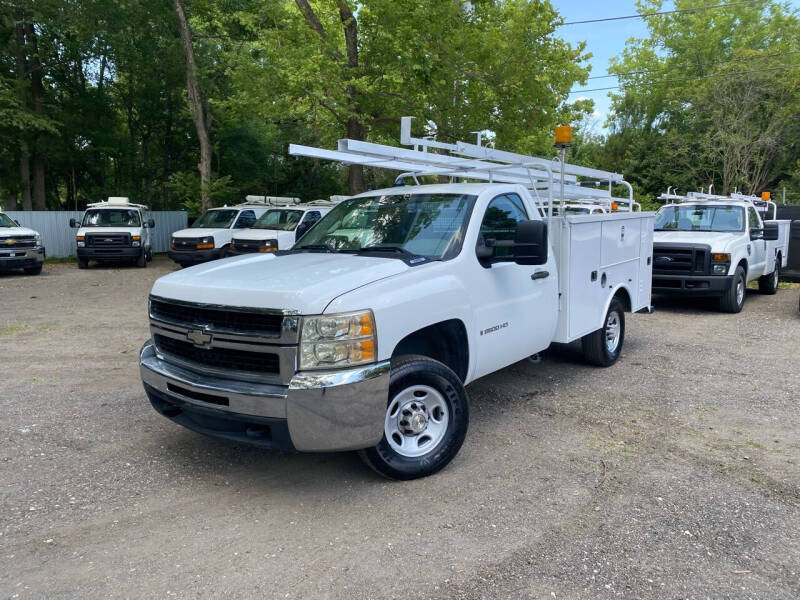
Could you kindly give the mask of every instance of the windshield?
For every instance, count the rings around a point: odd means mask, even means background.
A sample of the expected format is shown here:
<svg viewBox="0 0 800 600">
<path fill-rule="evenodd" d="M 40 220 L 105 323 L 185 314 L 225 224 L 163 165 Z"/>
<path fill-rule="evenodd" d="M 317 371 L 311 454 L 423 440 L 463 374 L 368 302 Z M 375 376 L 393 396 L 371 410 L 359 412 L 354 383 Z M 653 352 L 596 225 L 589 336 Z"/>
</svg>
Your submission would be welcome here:
<svg viewBox="0 0 800 600">
<path fill-rule="evenodd" d="M 654 227 L 656 231 L 693 231 L 716 232 L 739 232 L 744 231 L 745 215 L 743 208 L 735 206 L 672 205 L 661 208 L 656 215 Z"/>
<path fill-rule="evenodd" d="M 190 228 L 217 228 L 222 229 L 229 228 L 237 214 L 238 211 L 234 209 L 224 210 L 210 210 L 205 213 L 192 224 Z"/>
<path fill-rule="evenodd" d="M 84 227 L 140 227 L 139 211 L 131 209 L 90 209 L 85 212 L 82 225 Z"/>
<path fill-rule="evenodd" d="M 4 213 L 0 213 L 0 227 L 15 227 L 17 226 L 15 222 L 6 215 Z"/>
<path fill-rule="evenodd" d="M 299 248 L 314 246 L 333 251 L 358 251 L 377 247 L 437 259 L 455 255 L 460 250 L 466 220 L 476 197 L 471 195 L 441 194 L 404 194 L 356 198 L 342 202 L 316 224 L 303 238 Z"/>
<path fill-rule="evenodd" d="M 299 222 L 303 215 L 303 211 L 297 210 L 269 210 L 260 217 L 252 227 L 256 229 L 267 229 L 289 231 L 294 230 Z"/>
</svg>

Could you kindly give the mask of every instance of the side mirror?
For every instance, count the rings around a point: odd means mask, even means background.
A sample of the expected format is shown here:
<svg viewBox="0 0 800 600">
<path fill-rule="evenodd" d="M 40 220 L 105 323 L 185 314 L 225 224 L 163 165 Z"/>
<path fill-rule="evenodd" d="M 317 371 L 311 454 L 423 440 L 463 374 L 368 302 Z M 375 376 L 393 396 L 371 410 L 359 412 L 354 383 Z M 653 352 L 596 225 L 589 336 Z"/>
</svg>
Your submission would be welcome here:
<svg viewBox="0 0 800 600">
<path fill-rule="evenodd" d="M 764 240 L 769 241 L 777 241 L 779 238 L 779 227 L 778 223 L 768 222 L 764 224 L 763 232 L 762 236 Z"/>
<path fill-rule="evenodd" d="M 18 220 L 17 219 L 13 219 L 13 221 L 17 226 L 21 226 Z"/>
<path fill-rule="evenodd" d="M 520 265 L 541 265 L 547 263 L 548 253 L 548 234 L 547 225 L 544 221 L 538 220 L 528 220 L 526 221 L 520 221 L 517 225 L 513 249 L 514 262 Z"/>
<path fill-rule="evenodd" d="M 155 223 L 154 219 L 150 218 L 147 222 L 148 227 L 152 229 L 153 228 L 155 227 Z"/>
<path fill-rule="evenodd" d="M 751 228 L 750 231 L 750 240 L 753 241 L 764 239 L 764 231 L 763 229 L 755 228 Z"/>
<path fill-rule="evenodd" d="M 72 218 L 71 218 L 69 222 L 70 227 L 73 228 L 78 228 L 79 226 L 79 224 L 76 219 Z"/>
</svg>

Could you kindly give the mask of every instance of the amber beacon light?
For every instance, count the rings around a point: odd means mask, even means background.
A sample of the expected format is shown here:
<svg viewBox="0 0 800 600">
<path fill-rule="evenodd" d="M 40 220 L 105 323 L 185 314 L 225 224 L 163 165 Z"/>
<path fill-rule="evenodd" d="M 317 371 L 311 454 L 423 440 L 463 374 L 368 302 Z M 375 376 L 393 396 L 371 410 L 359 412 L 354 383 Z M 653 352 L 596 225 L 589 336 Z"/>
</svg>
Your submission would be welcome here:
<svg viewBox="0 0 800 600">
<path fill-rule="evenodd" d="M 762 191 L 761 194 L 761 200 L 764 201 L 770 201 L 771 197 L 771 193 L 768 191 Z"/>
<path fill-rule="evenodd" d="M 555 129 L 555 147 L 568 147 L 572 145 L 572 134 L 570 126 L 559 125 Z"/>
</svg>

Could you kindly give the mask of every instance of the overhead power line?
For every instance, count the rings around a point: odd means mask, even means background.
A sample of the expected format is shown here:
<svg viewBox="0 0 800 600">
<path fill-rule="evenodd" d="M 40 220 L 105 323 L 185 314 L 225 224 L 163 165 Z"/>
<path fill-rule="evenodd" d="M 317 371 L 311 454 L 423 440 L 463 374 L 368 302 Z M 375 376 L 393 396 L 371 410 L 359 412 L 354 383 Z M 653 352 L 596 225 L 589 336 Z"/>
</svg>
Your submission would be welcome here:
<svg viewBox="0 0 800 600">
<path fill-rule="evenodd" d="M 745 62 L 751 60 L 776 57 L 792 55 L 800 53 L 800 50 L 794 51 L 779 52 L 767 54 L 757 54 L 747 57 L 743 57 L 722 61 L 714 61 L 699 65 L 702 67 L 716 66 L 740 62 Z M 659 69 L 645 69 L 638 71 L 632 71 L 588 77 L 587 80 L 601 79 L 632 75 L 640 75 L 653 73 L 657 73 Z M 696 65 L 691 65 L 686 68 L 691 68 Z"/>
<path fill-rule="evenodd" d="M 701 76 L 666 80 L 651 82 L 654 83 L 675 83 L 720 77 L 735 77 L 733 76 L 773 71 L 790 70 L 798 69 L 798 66 L 783 66 L 771 68 L 726 73 L 718 73 Z M 571 91 L 567 94 L 575 94 L 620 89 L 624 86 L 612 86 L 599 88 L 585 89 Z"/>
<path fill-rule="evenodd" d="M 752 4 L 763 3 L 768 0 L 742 0 L 742 1 L 713 5 L 709 5 L 683 9 L 678 9 L 672 10 L 613 17 L 577 21 L 565 22 L 559 26 L 565 26 L 623 20 L 634 19 L 645 19 L 655 16 L 680 13 L 696 12 L 700 11 Z"/>
</svg>

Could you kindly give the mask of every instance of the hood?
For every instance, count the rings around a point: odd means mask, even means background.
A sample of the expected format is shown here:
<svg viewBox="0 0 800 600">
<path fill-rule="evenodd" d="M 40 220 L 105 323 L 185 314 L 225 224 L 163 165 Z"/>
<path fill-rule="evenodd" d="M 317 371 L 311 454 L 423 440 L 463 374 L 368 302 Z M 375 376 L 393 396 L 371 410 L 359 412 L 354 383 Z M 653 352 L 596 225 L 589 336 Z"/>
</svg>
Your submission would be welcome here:
<svg viewBox="0 0 800 600">
<path fill-rule="evenodd" d="M 155 282 L 152 293 L 157 296 L 186 301 L 231 306 L 280 309 L 296 311 L 301 314 L 320 314 L 335 297 L 373 282 L 405 272 L 409 267 L 401 260 L 389 258 L 367 257 L 348 254 L 297 253 L 280 256 L 269 254 L 246 255 L 219 260 L 187 268 L 162 277 Z"/>
<path fill-rule="evenodd" d="M 110 234 L 129 233 L 132 235 L 141 235 L 141 227 L 117 227 L 112 226 L 108 227 L 81 227 L 77 230 L 76 235 L 97 234 L 95 235 Z"/>
<path fill-rule="evenodd" d="M 227 230 L 229 228 L 186 228 L 188 229 L 179 230 L 172 233 L 172 237 L 183 238 L 195 238 L 211 236 Z"/>
<path fill-rule="evenodd" d="M 726 249 L 730 243 L 739 241 L 744 233 L 740 232 L 729 233 L 723 232 L 679 231 L 654 231 L 653 244 L 662 243 L 706 244 L 711 246 L 712 251 Z"/>
<path fill-rule="evenodd" d="M 250 240 L 261 240 L 285 238 L 288 234 L 293 240 L 295 235 L 295 231 L 289 231 L 269 229 L 261 229 L 247 228 L 249 229 L 238 230 L 233 236 L 234 239 Z"/>
<path fill-rule="evenodd" d="M 0 227 L 0 239 L 11 238 L 18 236 L 27 236 L 36 235 L 39 233 L 31 229 L 24 227 Z"/>
</svg>

